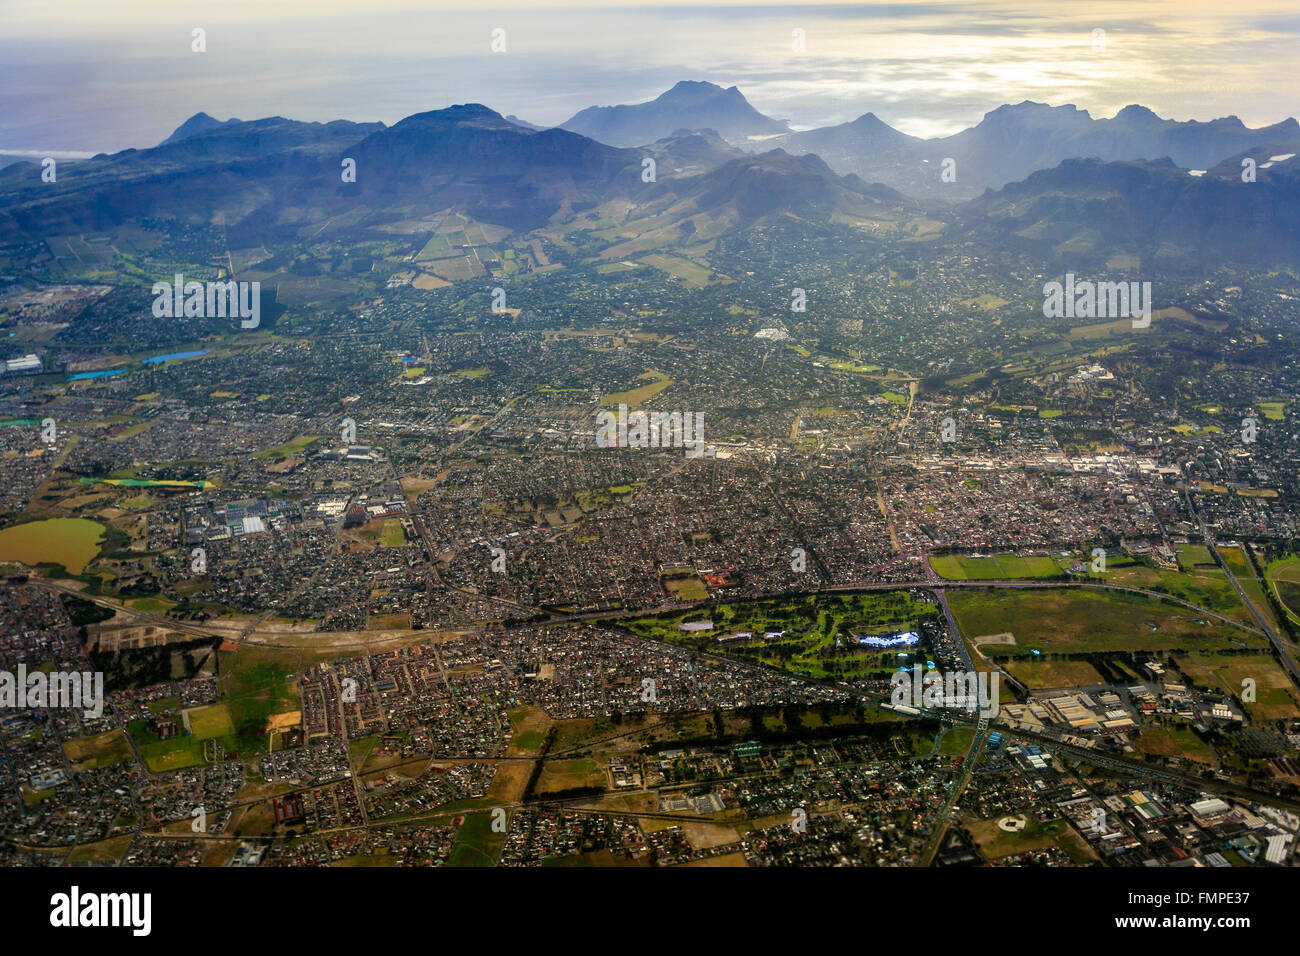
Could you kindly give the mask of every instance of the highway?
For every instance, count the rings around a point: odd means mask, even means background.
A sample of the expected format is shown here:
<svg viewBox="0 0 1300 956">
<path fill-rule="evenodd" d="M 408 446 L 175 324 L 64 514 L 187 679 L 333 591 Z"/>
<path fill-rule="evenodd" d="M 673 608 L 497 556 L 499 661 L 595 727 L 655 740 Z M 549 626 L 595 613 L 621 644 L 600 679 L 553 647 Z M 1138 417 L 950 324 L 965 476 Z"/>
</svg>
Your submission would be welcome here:
<svg viewBox="0 0 1300 956">
<path fill-rule="evenodd" d="M 1259 632 L 1267 637 L 1295 685 L 1300 689 L 1300 669 L 1289 646 L 1276 632 L 1261 610 L 1252 603 L 1218 549 L 1217 544 L 1203 516 L 1196 507 L 1190 489 L 1190 461 L 1184 464 L 1184 494 L 1189 511 L 1195 518 L 1202 533 L 1205 545 L 1236 591 L 1241 601 L 1259 625 Z"/>
</svg>

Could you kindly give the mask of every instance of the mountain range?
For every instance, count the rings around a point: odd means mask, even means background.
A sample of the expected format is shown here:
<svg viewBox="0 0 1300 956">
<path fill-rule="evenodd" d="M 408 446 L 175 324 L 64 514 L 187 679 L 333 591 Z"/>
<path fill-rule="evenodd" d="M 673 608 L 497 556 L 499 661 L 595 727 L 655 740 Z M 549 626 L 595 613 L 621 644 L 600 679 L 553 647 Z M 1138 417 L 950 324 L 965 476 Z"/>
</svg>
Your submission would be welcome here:
<svg viewBox="0 0 1300 956">
<path fill-rule="evenodd" d="M 39 164 L 23 161 L 0 170 L 0 241 L 103 231 L 135 219 L 162 218 L 224 227 L 240 245 L 371 228 L 456 208 L 483 222 L 525 231 L 556 223 L 600 221 L 617 255 L 702 241 L 776 217 L 867 229 L 877 235 L 930 214 L 924 235 L 1003 243 L 1043 255 L 1110 256 L 1120 251 L 1189 265 L 1201 261 L 1300 262 L 1300 196 L 1293 154 L 1300 151 L 1300 130 L 1294 120 L 1251 131 L 1233 117 L 1208 123 L 1177 123 L 1135 106 L 1108 120 L 1094 120 L 1083 110 L 1024 103 L 991 111 L 976 127 L 933 141 L 907 136 L 869 113 L 850 123 L 797 133 L 756 113 L 737 90 L 683 82 L 650 104 L 584 110 L 560 128 L 541 128 L 474 103 L 412 115 L 396 123 L 307 123 L 276 117 L 245 122 L 196 114 L 156 147 L 97 157 L 61 167 L 56 183 L 42 183 Z M 659 133 L 634 148 L 602 142 L 574 125 L 625 142 Z M 1242 182 L 1241 161 L 1249 157 L 1259 166 L 1255 183 Z M 956 184 L 941 181 L 944 159 L 955 160 Z M 939 213 L 933 197 L 946 188 L 948 204 Z M 356 181 L 342 174 L 350 159 Z"/>
<path fill-rule="evenodd" d="M 586 108 L 560 126 L 607 144 L 622 147 L 647 146 L 678 129 L 711 129 L 733 146 L 752 151 L 780 148 L 791 154 L 818 154 L 834 171 L 885 184 L 920 199 L 946 201 L 965 200 L 1073 158 L 1096 158 L 1107 161 L 1169 159 L 1186 169 L 1207 169 L 1227 157 L 1266 145 L 1300 146 L 1300 125 L 1293 117 L 1272 125 L 1250 129 L 1235 115 L 1206 122 L 1165 120 L 1146 107 L 1131 104 L 1110 119 L 1098 119 L 1072 105 L 1054 106 L 1028 101 L 991 110 L 976 125 L 949 136 L 924 139 L 902 133 L 869 112 L 850 122 L 796 132 L 757 111 L 736 87 L 725 89 L 712 83 L 683 81 L 647 104 Z M 943 178 L 944 160 L 954 161 L 952 182 Z"/>
</svg>

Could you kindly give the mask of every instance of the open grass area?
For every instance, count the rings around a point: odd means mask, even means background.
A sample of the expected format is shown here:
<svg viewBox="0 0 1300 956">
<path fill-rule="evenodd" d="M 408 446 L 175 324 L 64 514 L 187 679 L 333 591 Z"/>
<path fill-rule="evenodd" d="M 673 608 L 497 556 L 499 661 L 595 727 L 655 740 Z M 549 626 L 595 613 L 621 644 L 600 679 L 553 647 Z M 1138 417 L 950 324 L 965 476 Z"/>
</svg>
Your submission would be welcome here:
<svg viewBox="0 0 1300 956">
<path fill-rule="evenodd" d="M 68 863 L 101 863 L 107 861 L 115 862 L 121 858 L 134 839 L 134 833 L 129 833 L 125 835 L 94 843 L 80 845 L 73 848 L 67 857 Z"/>
<path fill-rule="evenodd" d="M 950 592 L 949 604 L 966 638 L 1009 632 L 1015 636 L 1016 645 L 984 645 L 982 649 L 989 657 L 1026 657 L 1035 649 L 1041 654 L 1076 654 L 1096 651 L 1227 650 L 1237 647 L 1262 648 L 1265 638 L 1197 616 L 1196 612 L 1141 595 L 1085 589 L 1047 589 L 1027 590 L 985 590 Z"/>
<path fill-rule="evenodd" d="M 1094 667 L 1086 661 L 1054 660 L 1031 656 L 1002 662 L 1002 666 L 1014 677 L 1031 690 L 1099 685 L 1106 682 Z"/>
<path fill-rule="evenodd" d="M 1024 829 L 1018 832 L 1008 832 L 998 826 L 999 818 L 973 822 L 967 827 L 981 851 L 988 859 L 995 859 L 1056 845 L 1066 852 L 1074 862 L 1081 862 L 1093 857 L 1085 841 L 1078 836 L 1064 819 L 1041 822 L 1030 819 Z"/>
<path fill-rule="evenodd" d="M 1246 595 L 1247 599 L 1266 621 L 1275 628 L 1281 627 L 1264 593 L 1263 584 L 1257 576 L 1249 558 L 1241 548 L 1220 548 L 1219 553 Z"/>
<path fill-rule="evenodd" d="M 702 580 L 692 572 L 671 572 L 663 576 L 663 583 L 666 590 L 683 601 L 694 601 L 705 600 L 708 596 L 708 592 Z"/>
<path fill-rule="evenodd" d="M 1292 557 L 1286 559 L 1272 562 L 1265 573 L 1276 598 L 1292 621 L 1300 625 L 1300 557 Z"/>
<path fill-rule="evenodd" d="M 701 288 L 707 286 L 710 281 L 711 270 L 693 261 L 674 256 L 660 254 L 644 255 L 638 261 L 655 267 L 668 274 L 682 279 L 689 284 Z"/>
<path fill-rule="evenodd" d="M 1139 752 L 1149 755 L 1184 759 L 1203 764 L 1214 764 L 1213 750 L 1204 742 L 1198 738 L 1190 728 L 1183 726 L 1145 727 L 1134 742 Z"/>
<path fill-rule="evenodd" d="M 296 685 L 285 680 L 294 668 L 287 663 L 284 655 L 275 650 L 243 646 L 236 651 L 220 653 L 220 680 L 223 698 L 235 731 L 235 747 L 244 750 L 265 750 L 265 731 L 271 715 L 301 710 L 301 704 Z"/>
<path fill-rule="evenodd" d="M 234 735 L 234 724 L 228 707 L 224 704 L 216 704 L 188 710 L 187 718 L 191 732 L 198 740 Z"/>
<path fill-rule="evenodd" d="M 281 459 L 288 458 L 301 453 L 319 440 L 321 436 L 306 435 L 308 436 L 299 436 L 287 443 L 263 450 L 255 453 L 254 458 L 264 458 Z"/>
<path fill-rule="evenodd" d="M 1185 544 L 1178 546 L 1176 553 L 1179 567 L 1181 571 L 1190 571 L 1199 567 L 1218 567 L 1207 547 L 1202 545 Z"/>
<path fill-rule="evenodd" d="M 536 794 L 540 796 L 550 793 L 581 788 L 602 787 L 607 784 L 608 778 L 603 766 L 594 760 L 586 758 L 579 758 L 568 760 L 552 760 L 546 762 L 536 785 Z"/>
<path fill-rule="evenodd" d="M 616 407 L 621 404 L 626 404 L 631 409 L 635 409 L 674 383 L 667 375 L 654 370 L 649 370 L 638 377 L 639 380 L 650 380 L 647 384 L 622 392 L 612 393 L 602 396 L 601 405 L 608 407 Z"/>
<path fill-rule="evenodd" d="M 378 542 L 382 546 L 388 548 L 402 547 L 408 542 L 400 520 L 396 519 L 383 519 L 382 522 L 370 522 L 360 534 L 365 537 Z"/>
<path fill-rule="evenodd" d="M 508 711 L 507 716 L 510 720 L 510 748 L 506 751 L 512 755 L 523 753 L 537 753 L 546 739 L 546 731 L 551 727 L 551 718 L 546 716 L 546 711 L 532 706 Z"/>
<path fill-rule="evenodd" d="M 78 771 L 108 767 L 135 759 L 125 732 L 118 729 L 91 736 L 65 741 L 63 747 L 66 756 Z"/>
<path fill-rule="evenodd" d="M 452 866 L 487 867 L 494 866 L 500 854 L 506 834 L 493 832 L 492 827 L 492 816 L 490 812 L 467 814 L 458 832 L 455 846 L 448 862 Z"/>
<path fill-rule="evenodd" d="M 940 742 L 938 753 L 943 756 L 956 756 L 965 755 L 969 750 L 973 737 L 974 732 L 972 728 L 966 727 L 954 727 L 944 734 Z"/>
<path fill-rule="evenodd" d="M 1204 608 L 1252 625 L 1255 621 L 1218 565 L 1200 565 L 1177 571 L 1149 566 L 1124 556 L 1108 557 L 1104 581 L 1109 584 L 1159 591 Z"/>
<path fill-rule="evenodd" d="M 132 609 L 151 613 L 163 613 L 177 606 L 175 602 L 161 596 L 152 596 L 150 597 L 130 599 L 125 603 Z"/>
<path fill-rule="evenodd" d="M 206 762 L 201 741 L 188 734 L 162 741 L 150 730 L 146 721 L 140 720 L 129 725 L 128 730 L 149 770 L 155 774 L 200 765 Z"/>
</svg>

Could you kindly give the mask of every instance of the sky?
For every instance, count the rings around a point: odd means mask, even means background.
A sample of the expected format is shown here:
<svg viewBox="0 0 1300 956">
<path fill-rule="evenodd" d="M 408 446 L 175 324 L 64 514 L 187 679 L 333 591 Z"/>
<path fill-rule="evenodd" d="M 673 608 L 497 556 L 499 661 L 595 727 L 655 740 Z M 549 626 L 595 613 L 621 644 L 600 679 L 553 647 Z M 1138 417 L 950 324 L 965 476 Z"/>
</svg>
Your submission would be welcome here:
<svg viewBox="0 0 1300 956">
<path fill-rule="evenodd" d="M 1294 67 L 1300 62 L 1300 8 L 1294 0 L 1101 0 L 1000 0 L 791 4 L 582 1 L 559 7 L 369 0 L 0 0 L 0 153 L 60 156 L 154 146 L 196 111 L 248 120 L 275 115 L 310 121 L 394 121 L 417 112 L 473 101 L 542 125 L 559 123 L 586 106 L 647 101 L 684 78 L 738 86 L 757 110 L 803 128 L 848 121 L 869 111 L 904 132 L 920 136 L 945 135 L 974 124 L 991 108 L 1024 100 L 1075 105 L 1103 118 L 1134 102 L 1179 121 L 1237 115 L 1249 126 L 1267 125 L 1300 113 Z M 206 32 L 206 53 L 192 51 L 194 29 Z M 492 52 L 492 30 L 504 29 L 505 52 Z M 803 31 L 804 50 L 794 50 L 795 30 Z"/>
</svg>

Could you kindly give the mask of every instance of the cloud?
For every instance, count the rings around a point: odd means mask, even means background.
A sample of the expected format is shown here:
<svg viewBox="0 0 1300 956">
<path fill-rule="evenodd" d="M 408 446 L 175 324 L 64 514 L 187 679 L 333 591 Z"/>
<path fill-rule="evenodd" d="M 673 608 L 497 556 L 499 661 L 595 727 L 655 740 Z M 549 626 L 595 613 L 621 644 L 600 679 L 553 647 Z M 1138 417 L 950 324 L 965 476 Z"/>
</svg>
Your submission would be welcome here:
<svg viewBox="0 0 1300 956">
<path fill-rule="evenodd" d="M 7 0 L 6 39 L 0 39 L 0 140 L 20 143 L 59 142 L 90 152 L 153 145 L 198 109 L 220 115 L 395 121 L 411 113 L 471 100 L 542 124 L 558 124 L 585 106 L 646 101 L 684 77 L 739 86 L 756 108 L 802 127 L 849 121 L 868 111 L 914 135 L 939 135 L 968 126 L 1001 103 L 1033 99 L 1057 105 L 1072 103 L 1104 117 L 1135 101 L 1173 118 L 1208 120 L 1234 112 L 1251 126 L 1277 122 L 1295 109 L 1285 78 L 1298 58 L 1300 22 L 1288 0 L 1248 0 L 1228 6 L 1199 0 L 1002 2 L 824 3 L 810 7 L 760 4 L 600 4 L 598 8 L 497 8 L 384 0 L 342 4 L 333 0 L 233 0 L 209 7 L 145 0 L 127 6 L 67 0 L 68 7 L 86 7 L 88 18 L 35 16 L 46 4 Z M 208 29 L 208 53 L 190 53 L 190 29 L 197 24 Z M 507 29 L 508 53 L 492 55 L 488 32 L 498 25 Z M 807 52 L 792 52 L 791 30 L 805 29 Z M 1105 29 L 1105 49 L 1093 49 L 1094 29 Z"/>
</svg>

